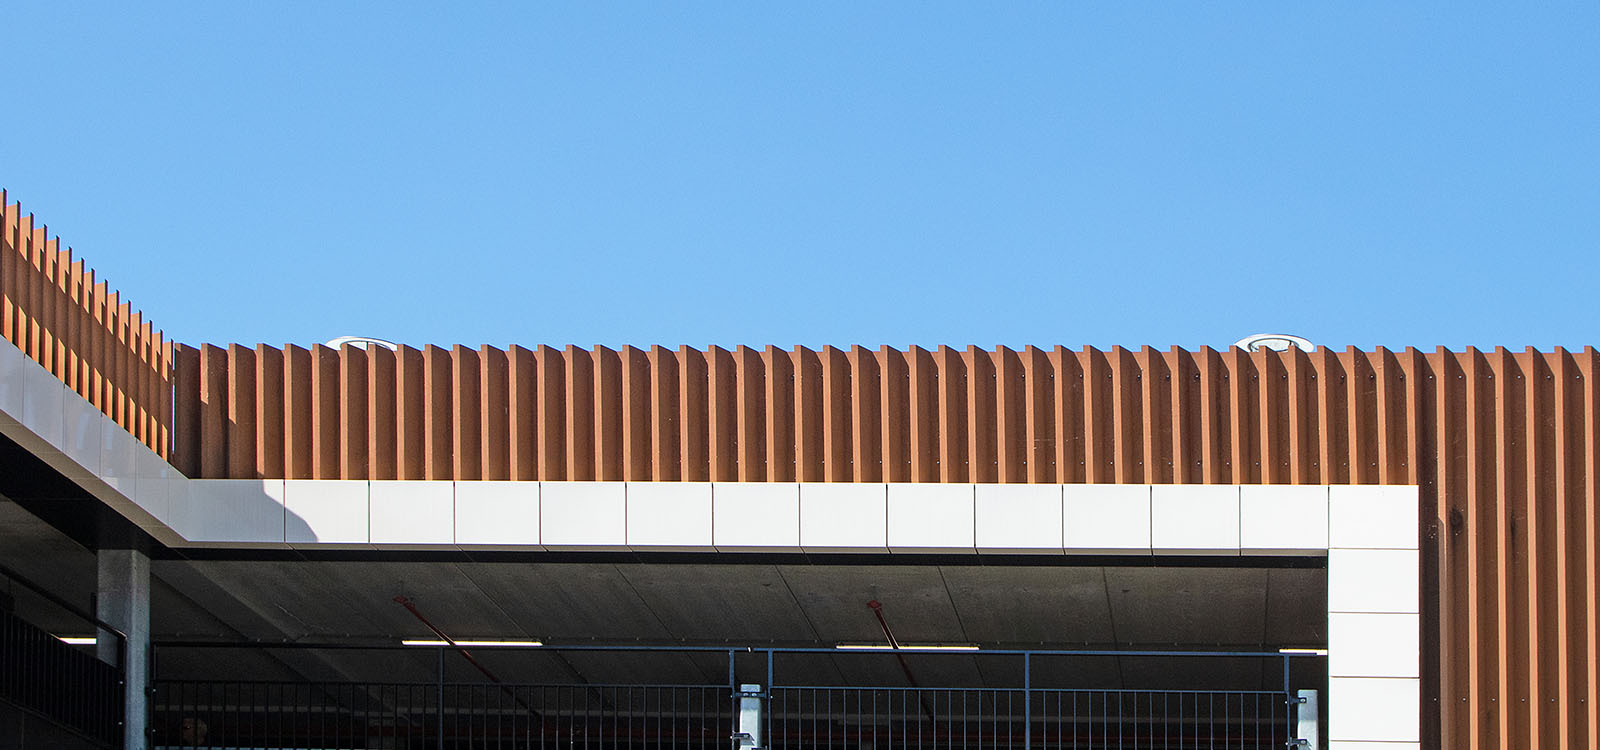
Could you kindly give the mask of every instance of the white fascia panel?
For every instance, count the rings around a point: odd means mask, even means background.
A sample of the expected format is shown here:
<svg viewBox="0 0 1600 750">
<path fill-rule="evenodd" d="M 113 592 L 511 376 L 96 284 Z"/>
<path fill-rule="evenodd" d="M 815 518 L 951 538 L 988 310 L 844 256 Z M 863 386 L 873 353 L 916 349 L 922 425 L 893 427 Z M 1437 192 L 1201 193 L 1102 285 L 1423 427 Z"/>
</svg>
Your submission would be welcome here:
<svg viewBox="0 0 1600 750">
<path fill-rule="evenodd" d="M 639 551 L 693 551 L 711 549 L 713 539 L 712 486 L 709 482 L 628 482 L 626 488 L 626 541 L 629 548 Z"/>
<path fill-rule="evenodd" d="M 455 511 L 455 544 L 464 549 L 541 550 L 540 483 L 531 481 L 462 481 L 454 483 Z"/>
<path fill-rule="evenodd" d="M 800 551 L 800 504 L 798 483 L 779 482 L 775 483 L 714 483 L 712 488 L 713 504 L 713 542 L 717 551 L 757 552 Z"/>
<path fill-rule="evenodd" d="M 1152 489 L 1152 548 L 1158 553 L 1209 555 L 1238 555 L 1240 551 L 1240 487 L 1227 485 L 1155 485 Z"/>
<path fill-rule="evenodd" d="M 365 480 L 285 480 L 286 540 L 294 547 L 348 548 L 357 549 L 370 548 L 370 524 L 369 483 Z"/>
<path fill-rule="evenodd" d="M 1418 529 L 1418 489 L 1414 486 L 1335 486 L 1329 489 L 1329 547 L 1348 549 L 1417 549 L 1419 544 Z"/>
<path fill-rule="evenodd" d="M 1416 550 L 1354 550 L 1330 549 L 1329 554 L 1328 579 L 1328 612 L 1389 613 L 1420 613 L 1418 554 Z"/>
<path fill-rule="evenodd" d="M 384 547 L 400 545 L 415 548 L 453 548 L 455 540 L 454 482 L 447 481 L 371 480 L 369 484 L 370 500 L 370 540 L 375 546 Z"/>
<path fill-rule="evenodd" d="M 67 391 L 63 383 L 31 360 L 24 360 L 20 370 L 20 377 L 23 400 L 19 423 L 37 437 L 37 444 L 24 446 L 31 448 L 40 448 L 58 452 L 63 442 L 64 430 L 63 416 L 64 402 Z"/>
<path fill-rule="evenodd" d="M 1289 554 L 1325 554 L 1328 547 L 1328 507 L 1329 488 L 1325 486 L 1293 486 L 1247 485 L 1240 488 L 1240 545 L 1245 554 L 1262 555 Z"/>
<path fill-rule="evenodd" d="M 1329 613 L 1328 641 L 1329 647 L 1329 675 L 1337 677 L 1420 677 L 1420 615 L 1387 613 L 1336 613 Z"/>
<path fill-rule="evenodd" d="M 976 546 L 980 552 L 1041 554 L 1062 554 L 1064 545 L 1063 520 L 1063 489 L 1061 485 L 1047 484 L 980 484 L 975 486 L 975 530 Z"/>
<path fill-rule="evenodd" d="M 627 551 L 626 502 L 625 482 L 602 482 L 540 482 L 541 544 L 550 550 Z"/>
<path fill-rule="evenodd" d="M 800 545 L 808 552 L 888 552 L 887 485 L 882 483 L 801 483 L 799 487 L 800 511 Z"/>
<path fill-rule="evenodd" d="M 1328 724 L 1330 742 L 1348 741 L 1371 742 L 1420 742 L 1420 679 L 1407 678 L 1329 677 Z"/>
<path fill-rule="evenodd" d="M 285 481 L 280 479 L 266 480 L 186 480 L 182 482 L 186 491 L 172 491 L 168 498 L 168 524 L 194 546 L 223 547 L 285 547 Z"/>
<path fill-rule="evenodd" d="M 1151 485 L 1068 484 L 1063 486 L 1064 526 L 1065 551 L 1069 553 L 1108 554 L 1151 554 L 1152 522 Z"/>
<path fill-rule="evenodd" d="M 975 486 L 971 484 L 930 484 L 890 484 L 887 489 L 888 507 L 888 527 L 887 540 L 891 551 L 899 553 L 976 552 L 975 525 Z"/>
</svg>

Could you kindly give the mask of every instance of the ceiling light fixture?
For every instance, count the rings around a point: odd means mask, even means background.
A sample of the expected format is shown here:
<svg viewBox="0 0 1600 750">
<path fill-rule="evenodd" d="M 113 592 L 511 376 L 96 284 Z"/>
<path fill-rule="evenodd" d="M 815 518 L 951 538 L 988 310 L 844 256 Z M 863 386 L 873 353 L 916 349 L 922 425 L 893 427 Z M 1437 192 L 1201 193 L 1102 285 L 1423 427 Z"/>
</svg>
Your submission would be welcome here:
<svg viewBox="0 0 1600 750">
<path fill-rule="evenodd" d="M 881 644 L 840 643 L 836 645 L 836 649 L 842 650 L 923 651 L 978 651 L 981 647 L 971 644 L 901 644 L 897 647 L 891 644 Z"/>
<path fill-rule="evenodd" d="M 98 641 L 96 637 L 92 636 L 57 636 L 58 640 L 69 645 L 95 645 Z"/>
<path fill-rule="evenodd" d="M 441 640 L 401 640 L 402 645 L 411 646 L 444 647 L 456 646 L 461 647 L 537 647 L 545 645 L 540 641 L 526 640 L 459 640 L 452 642 Z"/>
</svg>

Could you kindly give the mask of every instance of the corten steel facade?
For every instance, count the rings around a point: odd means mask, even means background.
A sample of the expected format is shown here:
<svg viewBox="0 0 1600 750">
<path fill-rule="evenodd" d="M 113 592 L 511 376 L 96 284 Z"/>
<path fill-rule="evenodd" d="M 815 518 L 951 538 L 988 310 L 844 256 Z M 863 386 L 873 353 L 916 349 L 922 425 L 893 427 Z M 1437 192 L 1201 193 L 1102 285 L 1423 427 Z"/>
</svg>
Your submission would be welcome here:
<svg viewBox="0 0 1600 750">
<path fill-rule="evenodd" d="M 6 207 L 2 250 L 4 336 L 192 478 L 432 479 L 1325 484 L 1416 484 L 1421 490 L 1425 744 L 1447 747 L 1580 748 L 1600 743 L 1597 483 L 1600 473 L 1598 352 L 1319 350 L 1313 353 L 1124 350 L 720 349 L 437 348 L 386 350 L 174 345 L 163 338 L 14 205 Z"/>
</svg>

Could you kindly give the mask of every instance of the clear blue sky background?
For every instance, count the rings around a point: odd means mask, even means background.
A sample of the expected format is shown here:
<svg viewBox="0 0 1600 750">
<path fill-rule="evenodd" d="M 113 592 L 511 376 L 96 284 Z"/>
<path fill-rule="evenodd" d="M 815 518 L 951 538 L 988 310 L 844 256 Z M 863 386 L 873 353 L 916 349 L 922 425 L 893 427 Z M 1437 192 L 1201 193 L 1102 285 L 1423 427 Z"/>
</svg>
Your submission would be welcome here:
<svg viewBox="0 0 1600 750">
<path fill-rule="evenodd" d="M 1332 346 L 1577 346 L 1600 343 L 1600 5 L 1067 3 L 838 4 L 722 3 L 279 3 L 109 4 L 7 3 L 0 59 L 0 183 L 179 341 L 309 343 L 361 333 L 416 343 L 738 344 L 1225 345 L 1246 333 L 1281 329 Z"/>
</svg>

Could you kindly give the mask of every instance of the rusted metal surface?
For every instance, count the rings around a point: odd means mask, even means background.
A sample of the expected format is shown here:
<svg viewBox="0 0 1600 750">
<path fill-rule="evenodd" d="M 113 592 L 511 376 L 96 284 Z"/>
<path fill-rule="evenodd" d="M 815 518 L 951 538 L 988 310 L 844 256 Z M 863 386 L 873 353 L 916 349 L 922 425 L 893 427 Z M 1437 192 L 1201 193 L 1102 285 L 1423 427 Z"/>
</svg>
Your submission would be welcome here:
<svg viewBox="0 0 1600 750">
<path fill-rule="evenodd" d="M 30 214 L 0 191 L 0 310 L 0 335 L 153 450 L 166 458 L 170 441 L 172 348 L 160 333 L 80 260 Z"/>
</svg>

